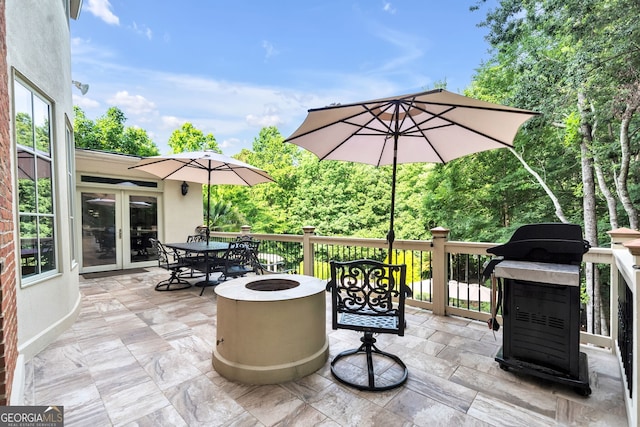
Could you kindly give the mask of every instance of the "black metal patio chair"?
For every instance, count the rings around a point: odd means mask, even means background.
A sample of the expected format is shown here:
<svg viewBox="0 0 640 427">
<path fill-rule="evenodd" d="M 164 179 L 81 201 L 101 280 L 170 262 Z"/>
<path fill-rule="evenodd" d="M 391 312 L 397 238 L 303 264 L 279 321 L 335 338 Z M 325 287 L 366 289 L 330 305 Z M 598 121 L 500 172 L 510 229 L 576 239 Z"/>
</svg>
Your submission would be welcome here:
<svg viewBox="0 0 640 427">
<path fill-rule="evenodd" d="M 405 299 L 410 290 L 406 285 L 406 265 L 387 264 L 373 260 L 361 260 L 341 262 L 331 260 L 331 277 L 327 285 L 327 291 L 331 291 L 332 307 L 332 326 L 334 330 L 345 329 L 363 332 L 362 343 L 359 348 L 344 351 L 334 357 L 331 363 L 331 372 L 338 381 L 361 390 L 372 391 L 382 391 L 398 387 L 406 381 L 408 376 L 408 368 L 398 356 L 381 350 L 375 345 L 376 341 L 374 334 L 394 334 L 403 337 L 405 326 Z"/>
<path fill-rule="evenodd" d="M 226 280 L 230 278 L 234 278 L 243 276 L 251 272 L 256 272 L 256 268 L 254 262 L 254 257 L 255 253 L 250 250 L 245 243 L 237 241 L 229 242 L 229 247 L 225 252 L 219 264 L 215 266 L 215 271 L 219 271 L 221 274 L 220 280 Z"/>
<path fill-rule="evenodd" d="M 171 274 L 170 278 L 157 283 L 155 286 L 155 291 L 170 291 L 186 289 L 192 286 L 188 281 L 186 281 L 179 276 L 191 268 L 192 264 L 188 261 L 175 250 L 169 249 L 158 240 L 154 238 L 149 238 L 151 244 L 157 248 L 158 260 L 158 266 L 169 271 Z"/>
<path fill-rule="evenodd" d="M 204 276 L 206 274 L 198 270 L 199 266 L 203 264 L 206 258 L 203 253 L 189 252 L 185 252 L 180 254 L 186 262 L 190 264 L 190 268 L 186 271 L 180 274 L 180 278 L 199 278 Z M 186 243 L 194 242 L 204 242 L 206 239 L 206 237 L 198 234 L 187 236 Z"/>
</svg>

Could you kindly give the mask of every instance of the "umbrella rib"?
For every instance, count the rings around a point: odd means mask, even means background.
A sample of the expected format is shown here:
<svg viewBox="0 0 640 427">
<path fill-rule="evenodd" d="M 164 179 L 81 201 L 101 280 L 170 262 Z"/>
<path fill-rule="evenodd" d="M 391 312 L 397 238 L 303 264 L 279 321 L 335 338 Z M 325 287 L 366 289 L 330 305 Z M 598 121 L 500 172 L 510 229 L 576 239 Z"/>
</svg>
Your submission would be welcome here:
<svg viewBox="0 0 640 427">
<path fill-rule="evenodd" d="M 320 160 L 324 160 L 339 148 L 352 137 L 357 134 L 361 134 L 360 130 L 364 128 L 369 130 L 376 131 L 376 128 L 371 128 L 367 126 L 377 118 L 372 112 L 366 105 L 362 105 L 365 111 L 359 113 L 343 119 L 339 120 L 338 123 L 342 123 L 353 126 L 357 129 L 349 135 L 345 137 L 342 141 L 334 145 L 332 149 L 324 155 L 319 157 Z M 350 119 L 357 117 L 368 112 L 372 117 L 369 121 L 363 124 L 353 123 L 349 122 Z M 335 122 L 321 127 L 309 132 L 312 132 L 331 126 L 335 125 Z M 383 132 L 378 131 L 373 135 L 379 135 L 384 134 Z M 306 133 L 298 136 L 306 135 Z"/>
<path fill-rule="evenodd" d="M 411 120 L 414 125 L 411 129 L 413 132 L 417 132 L 428 141 L 426 134 L 427 131 L 444 127 L 453 126 L 458 126 L 473 133 L 484 137 L 500 144 L 506 147 L 510 147 L 511 145 L 499 139 L 482 132 L 476 130 L 470 127 L 443 116 L 444 115 L 458 108 L 466 108 L 468 107 L 453 106 L 449 105 L 449 108 L 442 112 L 437 114 L 431 113 L 418 106 L 414 107 L 432 116 L 418 123 L 411 116 Z M 447 124 L 425 129 L 421 127 L 424 124 L 438 118 L 449 123 Z M 435 147 L 429 143 L 429 145 L 433 148 L 435 153 Z M 480 109 L 491 110 L 488 108 L 482 108 Z M 402 134 L 408 136 L 408 134 L 404 133 Z M 501 111 L 505 110 L 498 110 Z"/>
</svg>

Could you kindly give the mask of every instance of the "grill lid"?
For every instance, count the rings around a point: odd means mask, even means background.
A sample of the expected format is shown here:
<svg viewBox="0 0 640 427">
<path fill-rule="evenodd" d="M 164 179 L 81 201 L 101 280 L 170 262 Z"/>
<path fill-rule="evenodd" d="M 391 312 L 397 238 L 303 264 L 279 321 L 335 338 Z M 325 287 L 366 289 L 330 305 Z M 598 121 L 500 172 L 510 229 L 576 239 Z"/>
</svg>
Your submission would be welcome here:
<svg viewBox="0 0 640 427">
<path fill-rule="evenodd" d="M 582 262 L 582 255 L 588 251 L 590 246 L 588 242 L 582 238 L 582 228 L 576 224 L 554 223 L 542 223 L 525 225 L 518 228 L 507 243 L 487 249 L 487 252 L 506 259 L 526 261 L 577 265 Z"/>
</svg>

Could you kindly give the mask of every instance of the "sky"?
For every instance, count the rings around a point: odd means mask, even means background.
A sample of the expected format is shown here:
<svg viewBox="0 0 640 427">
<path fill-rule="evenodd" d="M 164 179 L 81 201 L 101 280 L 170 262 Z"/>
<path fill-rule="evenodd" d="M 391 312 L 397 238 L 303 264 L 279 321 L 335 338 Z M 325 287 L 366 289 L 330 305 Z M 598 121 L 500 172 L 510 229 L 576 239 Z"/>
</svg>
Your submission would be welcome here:
<svg viewBox="0 0 640 427">
<path fill-rule="evenodd" d="M 319 108 L 335 103 L 343 104 L 433 89 L 439 82 L 446 81 L 448 90 L 460 93 L 469 85 L 476 70 L 489 55 L 485 28 L 477 27 L 496 0 L 490 0 L 477 12 L 468 11 L 476 0 L 275 0 L 271 1 L 247 0 L 224 1 L 208 0 L 84 0 L 79 19 L 71 22 L 73 79 L 89 85 L 89 90 L 84 96 L 73 87 L 73 100 L 92 121 L 104 115 L 109 107 L 118 106 L 127 118 L 125 125 L 144 128 L 163 154 L 171 153 L 167 142 L 172 132 L 188 122 L 206 134 L 212 133 L 224 154 L 233 155 L 250 148 L 264 126 L 276 126 L 285 138 L 301 124 L 310 108 Z"/>
</svg>

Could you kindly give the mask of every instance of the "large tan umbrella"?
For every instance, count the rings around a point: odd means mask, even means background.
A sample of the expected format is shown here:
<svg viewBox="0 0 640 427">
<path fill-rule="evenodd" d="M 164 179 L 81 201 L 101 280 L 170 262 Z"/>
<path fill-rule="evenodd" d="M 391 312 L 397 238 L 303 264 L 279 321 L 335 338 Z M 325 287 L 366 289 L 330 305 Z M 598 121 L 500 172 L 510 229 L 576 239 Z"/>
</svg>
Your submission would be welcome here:
<svg viewBox="0 0 640 427">
<path fill-rule="evenodd" d="M 171 155 L 150 157 L 142 159 L 135 165 L 129 168 L 145 171 L 164 179 L 195 182 L 208 185 L 207 196 L 207 244 L 209 240 L 210 190 L 210 185 L 240 185 L 251 186 L 262 183 L 274 181 L 267 172 L 235 159 L 209 150 L 194 152 L 185 152 Z"/>
<path fill-rule="evenodd" d="M 439 89 L 425 92 L 343 105 L 337 105 L 309 110 L 306 118 L 297 130 L 285 140 L 313 152 L 322 160 L 338 160 L 358 162 L 379 166 L 393 164 L 390 225 L 387 237 L 390 255 L 393 247 L 396 173 L 398 163 L 411 163 L 420 162 L 443 163 L 469 154 L 513 145 L 513 139 L 522 124 L 539 113 L 486 102 Z"/>
</svg>

